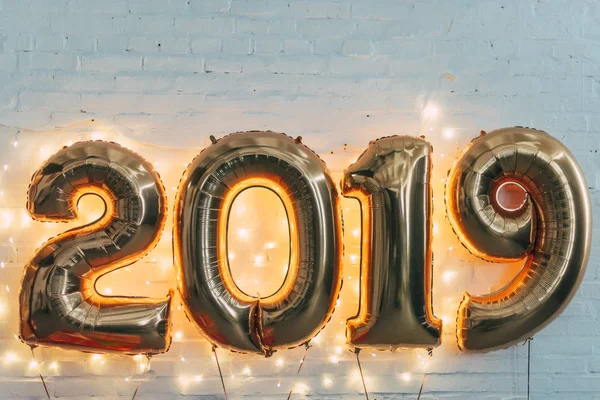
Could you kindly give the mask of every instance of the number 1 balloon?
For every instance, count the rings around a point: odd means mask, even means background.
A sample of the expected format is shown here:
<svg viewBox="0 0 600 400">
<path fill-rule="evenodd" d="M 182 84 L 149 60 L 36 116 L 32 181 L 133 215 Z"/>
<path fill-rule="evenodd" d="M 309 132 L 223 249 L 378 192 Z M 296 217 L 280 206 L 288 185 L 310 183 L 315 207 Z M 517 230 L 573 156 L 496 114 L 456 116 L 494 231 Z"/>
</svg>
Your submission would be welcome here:
<svg viewBox="0 0 600 400">
<path fill-rule="evenodd" d="M 200 153 L 190 165 L 185 173 L 179 188 L 175 208 L 174 249 L 175 262 L 178 269 L 178 286 L 187 314 L 213 344 L 234 351 L 264 354 L 268 356 L 278 349 L 293 347 L 307 342 L 320 331 L 331 317 L 341 287 L 341 258 L 342 254 L 341 221 L 337 191 L 322 161 L 316 154 L 298 141 L 283 134 L 270 132 L 243 132 L 225 136 Z M 265 298 L 253 297 L 241 291 L 234 282 L 230 272 L 227 248 L 227 232 L 231 206 L 238 193 L 252 187 L 262 187 L 272 190 L 283 201 L 289 222 L 291 247 L 288 273 L 280 289 L 274 294 Z"/>
<path fill-rule="evenodd" d="M 563 311 L 576 292 L 583 277 L 589 256 L 591 243 L 591 204 L 583 174 L 574 157 L 563 144 L 546 133 L 532 129 L 516 127 L 498 130 L 475 139 L 456 161 L 449 174 L 445 197 L 449 220 L 458 237 L 466 248 L 474 254 L 486 260 L 498 262 L 525 260 L 522 270 L 508 285 L 494 293 L 476 296 L 466 294 L 458 310 L 457 336 L 459 348 L 468 351 L 487 351 L 501 349 L 525 340 L 547 325 Z M 498 200 L 500 187 L 507 183 L 519 185 L 527 191 L 528 199 L 520 208 L 504 208 Z"/>
<path fill-rule="evenodd" d="M 33 218 L 42 221 L 63 222 L 78 218 L 77 204 L 82 195 L 95 194 L 101 197 L 106 207 L 104 215 L 96 222 L 66 232 L 46 242 L 26 265 L 20 295 L 21 339 L 32 346 L 42 344 L 90 351 L 153 354 L 167 351 L 170 344 L 170 296 L 163 299 L 124 297 L 105 297 L 96 292 L 95 283 L 102 275 L 133 263 L 150 251 L 158 241 L 166 218 L 166 199 L 160 178 L 149 163 L 136 154 L 114 143 L 90 141 L 77 143 L 64 148 L 50 158 L 34 175 L 29 189 L 27 208 Z"/>
<path fill-rule="evenodd" d="M 342 183 L 343 195 L 360 199 L 362 215 L 362 251 L 360 308 L 358 314 L 347 321 L 347 338 L 352 348 L 395 349 L 400 347 L 413 348 L 431 348 L 439 345 L 442 322 L 432 314 L 432 263 L 431 234 L 432 228 L 431 145 L 422 139 L 405 136 L 392 136 L 371 142 L 368 149 L 345 171 Z"/>
</svg>

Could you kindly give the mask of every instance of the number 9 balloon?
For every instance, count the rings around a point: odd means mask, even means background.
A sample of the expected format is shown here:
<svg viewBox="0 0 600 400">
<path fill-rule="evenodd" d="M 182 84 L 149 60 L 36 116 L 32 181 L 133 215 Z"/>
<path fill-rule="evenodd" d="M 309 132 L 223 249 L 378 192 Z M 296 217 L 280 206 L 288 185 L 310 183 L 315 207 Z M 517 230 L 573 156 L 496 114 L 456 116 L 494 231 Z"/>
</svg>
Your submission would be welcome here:
<svg viewBox="0 0 600 400">
<path fill-rule="evenodd" d="M 498 130 L 475 139 L 455 162 L 449 174 L 445 196 L 448 218 L 456 234 L 465 247 L 475 255 L 489 261 L 500 262 L 524 260 L 524 266 L 518 275 L 505 287 L 494 293 L 477 296 L 466 294 L 458 310 L 457 335 L 459 349 L 470 351 L 487 351 L 501 349 L 525 340 L 547 325 L 563 311 L 576 292 L 583 278 L 589 256 L 591 243 L 591 204 L 583 174 L 574 157 L 563 144 L 544 132 L 526 128 L 517 127 Z M 528 193 L 528 199 L 518 208 L 505 208 L 498 200 L 501 187 L 508 183 L 519 185 Z"/>
</svg>

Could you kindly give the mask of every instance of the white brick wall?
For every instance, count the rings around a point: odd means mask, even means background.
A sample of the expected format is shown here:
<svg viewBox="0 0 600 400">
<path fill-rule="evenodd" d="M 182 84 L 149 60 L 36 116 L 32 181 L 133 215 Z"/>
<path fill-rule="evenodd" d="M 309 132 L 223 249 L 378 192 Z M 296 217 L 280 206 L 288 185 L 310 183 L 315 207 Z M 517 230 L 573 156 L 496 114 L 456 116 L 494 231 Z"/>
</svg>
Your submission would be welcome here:
<svg viewBox="0 0 600 400">
<path fill-rule="evenodd" d="M 576 154 L 588 181 L 595 210 L 600 204 L 600 3 L 590 0 L 379 0 L 302 1 L 256 0 L 0 0 L 0 125 L 47 131 L 94 119 L 127 136 L 153 145 L 206 146 L 209 136 L 250 129 L 269 129 L 301 136 L 316 152 L 328 152 L 345 144 L 363 149 L 371 139 L 392 133 L 425 134 L 437 150 L 452 158 L 478 131 L 517 125 L 537 127 L 557 136 Z M 532 399 L 597 399 L 600 392 L 600 216 L 594 215 L 594 246 L 588 272 L 579 294 L 561 317 L 536 337 L 532 344 L 531 379 Z M 456 355 L 452 346 L 444 346 L 433 355 L 443 359 L 427 377 L 423 399 L 514 399 L 526 396 L 527 348 L 519 347 L 486 355 Z M 221 389 L 208 345 L 197 335 L 175 344 L 168 354 L 155 357 L 137 398 L 143 399 L 220 398 Z M 124 357 L 108 357 L 106 369 L 99 371 L 77 353 L 42 349 L 40 355 L 53 397 L 79 400 L 93 394 L 98 399 L 130 398 L 135 384 L 121 379 L 136 372 L 136 362 Z M 328 350 L 312 348 L 302 378 L 311 388 L 306 396 L 294 395 L 292 399 L 361 399 L 351 357 L 345 357 L 333 371 L 327 363 Z M 410 382 L 399 381 L 393 374 L 410 369 L 404 353 L 365 358 L 364 364 L 376 399 L 416 399 L 421 375 L 414 374 Z M 243 381 L 228 379 L 230 398 L 261 399 L 285 398 L 295 374 L 293 365 L 277 376 L 271 373 L 272 360 L 251 359 L 253 376 Z M 0 365 L 0 398 L 45 398 L 40 384 L 25 364 Z M 23 261 L 31 255 L 31 248 L 17 246 L 17 261 L 5 236 L 0 235 L 0 257 L 15 264 L 0 274 L 1 283 L 16 289 Z M 14 348 L 15 313 L 11 314 L 6 332 L 0 333 L 0 350 Z M 195 376 L 197 368 L 204 377 L 201 385 L 181 385 L 178 379 L 183 372 Z M 331 390 L 321 387 L 322 375 L 332 373 L 338 382 Z M 422 111 L 427 104 L 439 107 L 437 119 L 425 119 Z M 6 150 L 14 131 L 4 128 L 0 148 Z M 456 134 L 454 142 L 443 141 L 441 132 L 450 127 Z M 470 259 L 462 254 L 453 258 L 455 265 L 469 265 Z M 59 372 L 50 368 L 50 359 L 60 358 Z M 464 267 L 482 281 L 486 273 Z M 301 357 L 301 348 L 287 353 L 288 358 Z M 183 354 L 192 362 L 182 366 L 177 359 Z M 445 330 L 445 342 L 453 342 L 453 332 Z M 2 298 L 17 301 L 14 291 Z M 245 364 L 238 360 L 227 371 Z M 474 288 L 457 286 L 456 292 Z M 182 317 L 175 324 L 188 324 Z M 440 157 L 435 165 L 445 165 Z"/>
</svg>

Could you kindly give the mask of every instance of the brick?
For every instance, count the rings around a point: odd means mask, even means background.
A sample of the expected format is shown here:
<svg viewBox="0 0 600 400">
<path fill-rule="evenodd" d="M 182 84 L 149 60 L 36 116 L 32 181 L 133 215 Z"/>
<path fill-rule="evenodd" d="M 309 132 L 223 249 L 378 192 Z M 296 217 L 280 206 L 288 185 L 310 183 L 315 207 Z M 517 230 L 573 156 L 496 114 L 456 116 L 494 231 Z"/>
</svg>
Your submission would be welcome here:
<svg viewBox="0 0 600 400">
<path fill-rule="evenodd" d="M 334 19 L 329 19 L 325 20 L 300 20 L 297 24 L 297 30 L 303 37 L 312 38 L 319 38 L 323 37 L 328 38 L 342 38 L 350 36 L 354 32 L 355 28 L 354 22 L 350 20 Z"/>
<path fill-rule="evenodd" d="M 142 66 L 142 61 L 141 57 L 133 55 L 112 55 L 106 55 L 102 56 L 83 56 L 81 60 L 81 68 L 83 71 L 96 72 L 110 72 L 133 71 L 140 71 Z"/>
<path fill-rule="evenodd" d="M 290 3 L 289 8 L 292 15 L 302 18 L 348 18 L 350 15 L 350 4 L 346 3 L 342 3 L 325 1 L 297 1 Z"/>
<path fill-rule="evenodd" d="M 254 52 L 257 54 L 278 54 L 283 52 L 283 42 L 280 40 L 272 40 L 266 39 L 268 40 L 256 40 L 254 43 Z"/>
<path fill-rule="evenodd" d="M 179 72 L 177 73 L 191 72 L 195 73 L 204 72 L 204 62 L 202 57 L 166 56 L 149 56 L 144 58 L 144 71 L 169 72 Z"/>
<path fill-rule="evenodd" d="M 281 15 L 287 13 L 287 5 L 283 2 L 272 0 L 231 0 L 230 12 L 234 14 L 244 16 L 267 17 L 271 17 Z"/>
<path fill-rule="evenodd" d="M 52 53 L 22 53 L 19 58 L 19 69 L 24 71 L 29 70 L 74 70 L 77 64 L 76 58 L 72 54 Z"/>
<path fill-rule="evenodd" d="M 312 74 L 316 74 L 325 71 L 325 60 L 309 58 L 293 57 L 287 57 L 285 58 L 281 58 L 274 61 L 267 67 L 269 71 L 277 73 L 291 73 Z"/>
<path fill-rule="evenodd" d="M 222 40 L 221 49 L 224 54 L 239 54 L 237 55 L 250 54 L 251 52 L 251 41 L 246 38 L 228 38 Z"/>
<path fill-rule="evenodd" d="M 290 55 L 304 55 L 309 54 L 313 52 L 313 44 L 309 41 L 305 40 L 289 39 L 284 41 L 284 53 Z"/>
</svg>

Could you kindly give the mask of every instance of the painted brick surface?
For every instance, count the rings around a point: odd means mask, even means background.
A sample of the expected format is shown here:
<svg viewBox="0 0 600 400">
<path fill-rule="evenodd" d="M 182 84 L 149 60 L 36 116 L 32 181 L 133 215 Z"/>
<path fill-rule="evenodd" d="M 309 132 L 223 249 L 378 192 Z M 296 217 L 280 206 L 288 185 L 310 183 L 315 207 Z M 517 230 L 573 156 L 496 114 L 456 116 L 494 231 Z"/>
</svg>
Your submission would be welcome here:
<svg viewBox="0 0 600 400">
<path fill-rule="evenodd" d="M 363 148 L 373 139 L 394 133 L 423 134 L 435 139 L 436 151 L 458 154 L 458 148 L 481 131 L 521 124 L 545 130 L 562 140 L 574 153 L 583 168 L 597 212 L 600 200 L 600 3 L 589 0 L 402 0 L 281 1 L 277 0 L 72 0 L 34 1 L 0 0 L 0 125 L 40 130 L 66 127 L 92 118 L 130 137 L 153 145 L 206 146 L 209 136 L 251 129 L 269 129 L 303 137 L 305 143 L 319 153 L 345 145 Z M 195 338 L 175 343 L 168 354 L 154 358 L 149 374 L 141 374 L 132 358 L 110 356 L 103 369 L 63 353 L 59 372 L 48 362 L 42 363 L 52 396 L 67 399 L 129 399 L 138 380 L 141 384 L 138 399 L 217 399 L 224 398 L 207 343 Z M 588 272 L 578 295 L 561 317 L 534 338 L 531 350 L 531 398 L 549 400 L 600 399 L 600 214 L 594 214 L 594 243 Z M 422 399 L 524 399 L 527 392 L 527 346 L 484 355 L 456 355 L 450 347 L 436 351 L 445 359 L 428 374 Z M 352 372 L 354 359 L 346 357 L 332 370 L 325 349 L 312 349 L 301 379 L 312 389 L 293 398 L 358 400 L 364 398 Z M 226 377 L 231 399 L 283 399 L 295 378 L 295 367 L 286 368 L 280 376 L 271 376 L 272 360 L 253 360 L 253 376 L 239 381 Z M 365 359 L 375 399 L 416 399 L 421 377 L 405 382 L 395 375 L 406 361 L 400 352 Z M 37 377 L 25 364 L 0 365 L 0 398 L 5 399 L 42 399 L 46 397 Z M 1 236 L 0 257 L 20 269 L 33 247 L 14 248 Z M 181 385 L 181 373 L 196 375 L 195 369 L 202 370 L 202 385 Z M 462 144 L 444 144 L 438 139 L 450 127 Z M 15 346 L 12 333 L 0 333 L 0 350 Z M 339 383 L 330 388 L 322 387 L 323 374 L 333 374 Z M 51 360 L 57 350 L 41 349 L 41 359 Z M 434 104 L 439 111 L 435 121 L 425 111 Z M 18 273 L 12 273 L 8 285 L 18 287 Z M 453 332 L 448 331 L 443 340 L 454 341 Z M 301 348 L 288 353 L 301 359 Z M 6 324 L 15 327 L 14 314 Z M 8 146 L 9 138 L 4 137 L 0 146 Z M 179 362 L 183 354 L 190 364 Z M 121 378 L 132 374 L 132 382 Z"/>
</svg>

